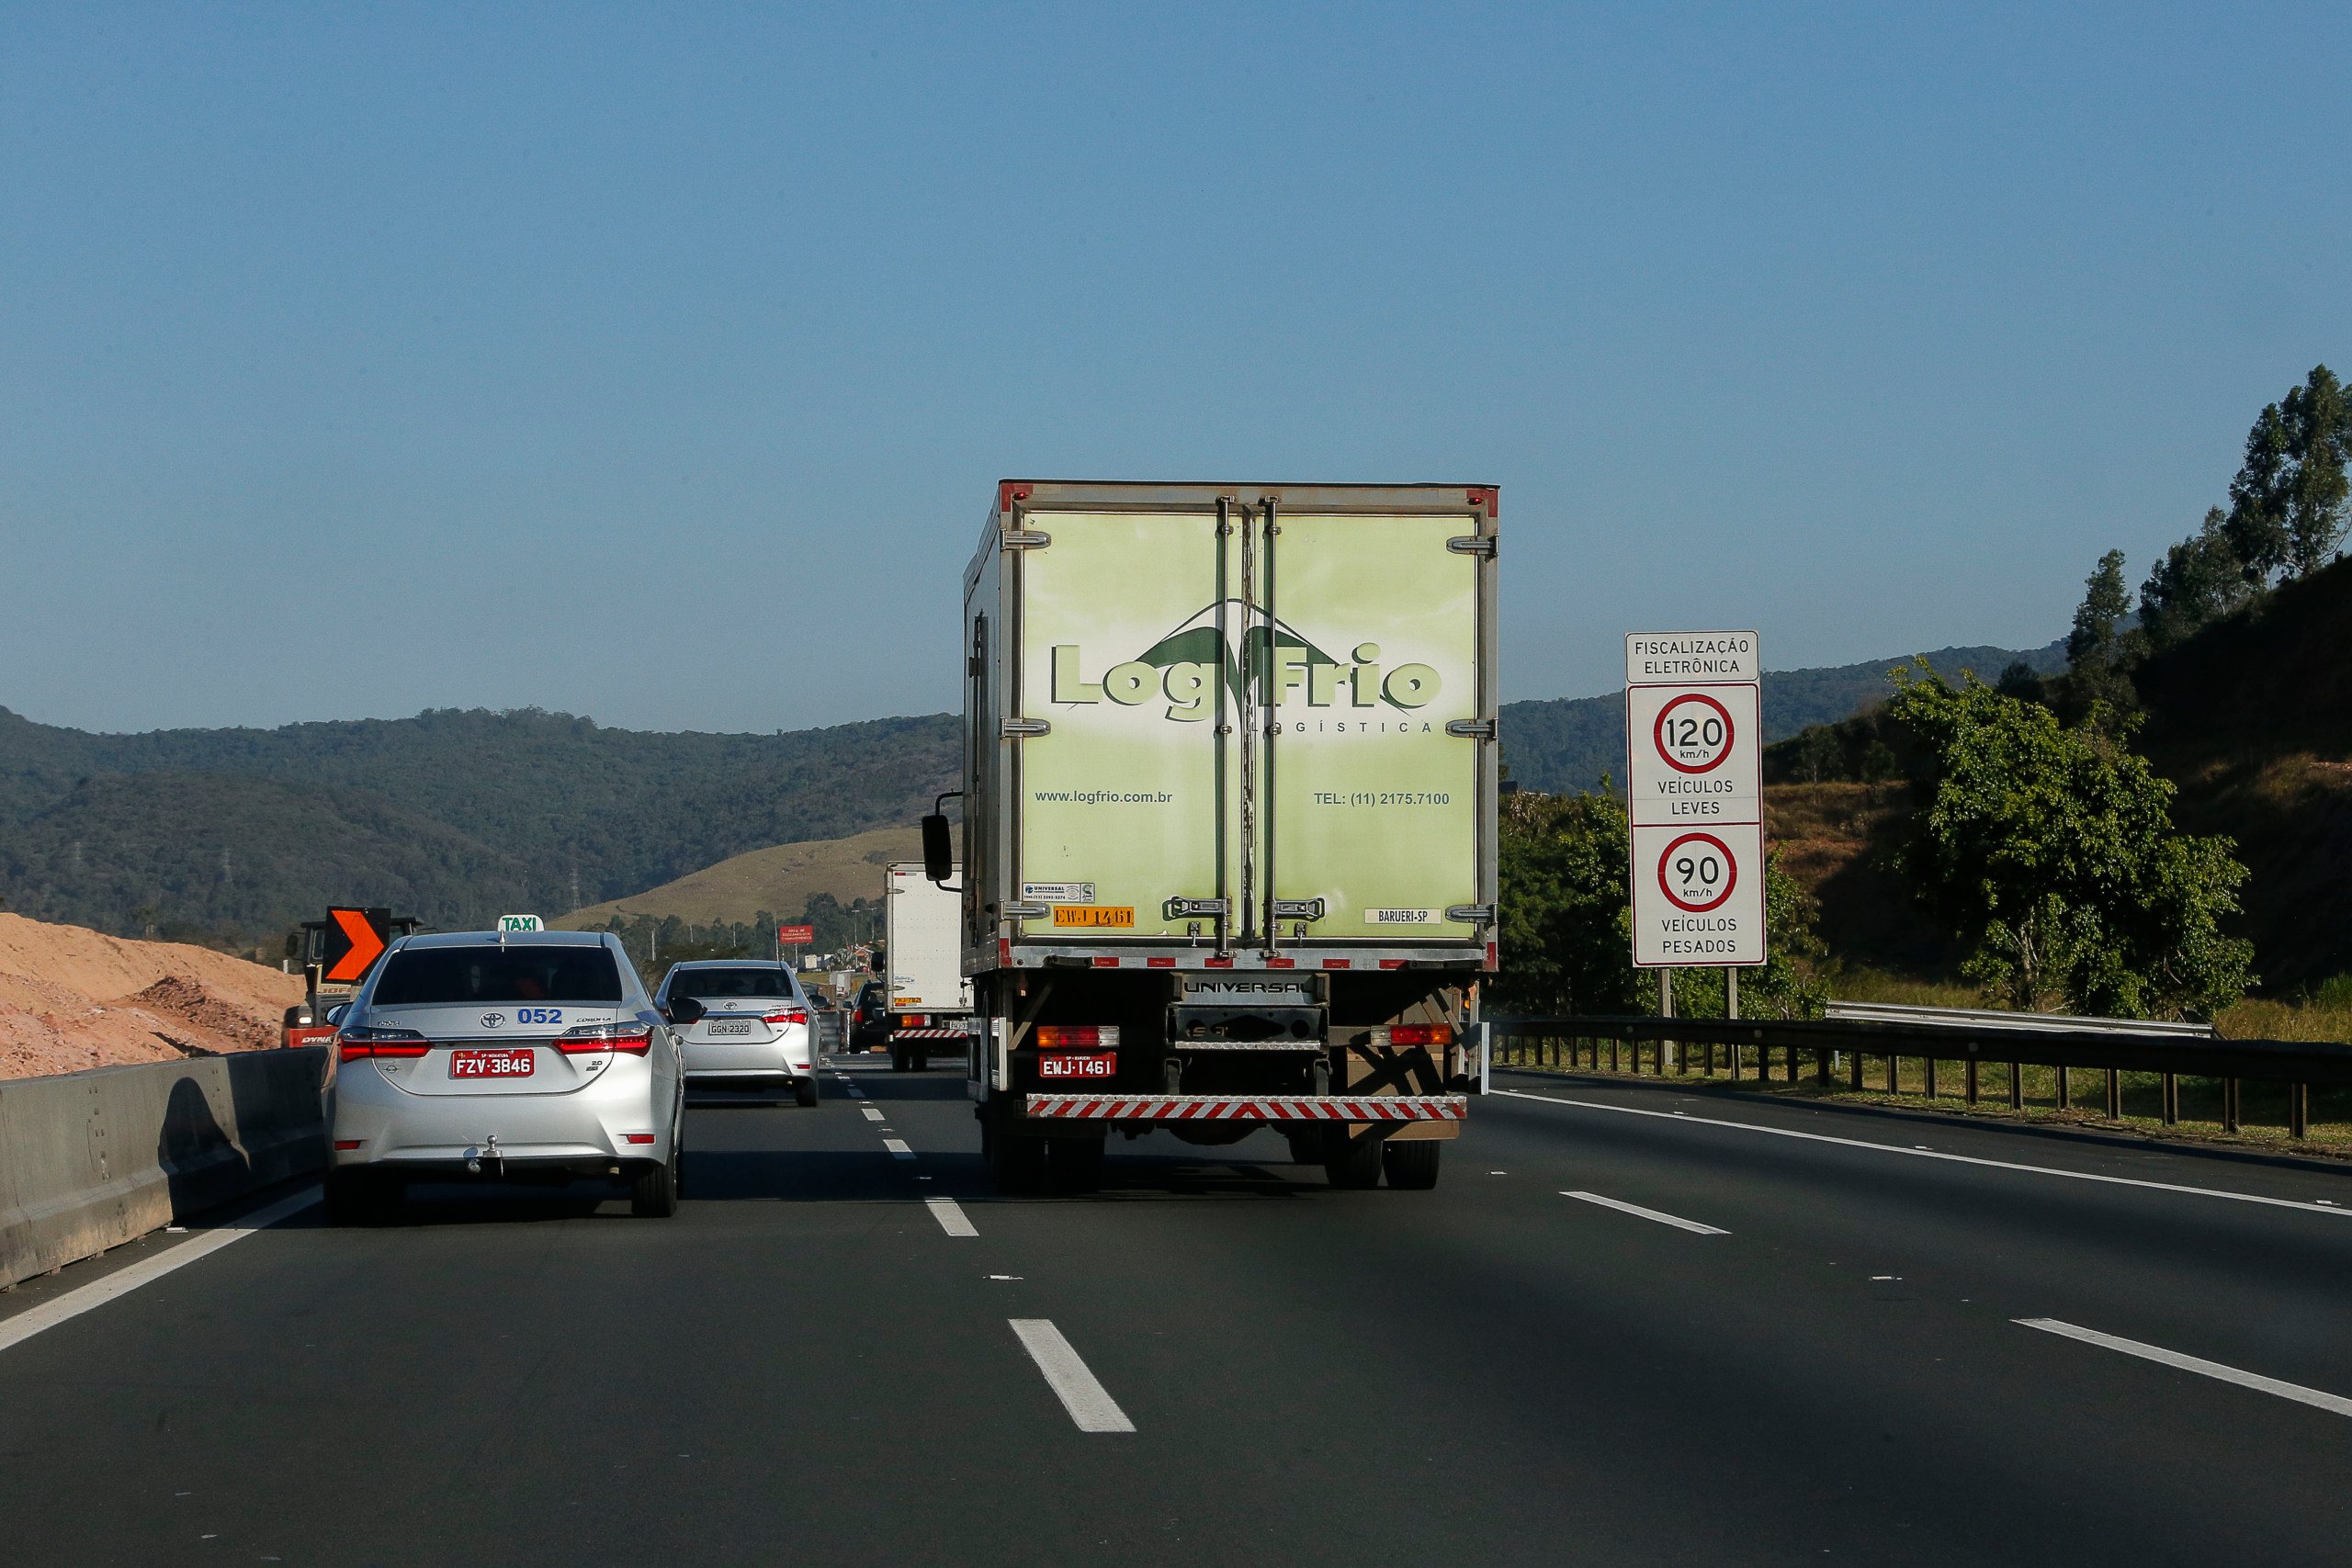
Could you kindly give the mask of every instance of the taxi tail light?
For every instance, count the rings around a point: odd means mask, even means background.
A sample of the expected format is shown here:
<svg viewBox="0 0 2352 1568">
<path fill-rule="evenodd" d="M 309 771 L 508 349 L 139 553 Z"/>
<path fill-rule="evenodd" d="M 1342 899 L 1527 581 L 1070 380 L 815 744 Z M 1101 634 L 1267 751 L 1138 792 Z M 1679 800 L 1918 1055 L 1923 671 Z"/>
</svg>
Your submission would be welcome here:
<svg viewBox="0 0 2352 1568">
<path fill-rule="evenodd" d="M 569 1030 L 553 1043 L 566 1055 L 610 1052 L 643 1055 L 650 1052 L 651 1030 L 640 1025 L 589 1025 Z"/>
<path fill-rule="evenodd" d="M 1118 1026 L 1090 1026 L 1038 1025 L 1035 1032 L 1036 1044 L 1042 1048 L 1087 1048 L 1115 1047 L 1119 1043 Z"/>
<path fill-rule="evenodd" d="M 362 1027 L 339 1032 L 336 1037 L 338 1059 L 345 1061 L 371 1058 L 421 1058 L 430 1048 L 430 1043 L 414 1030 L 372 1029 Z"/>
<path fill-rule="evenodd" d="M 809 1014 L 803 1009 L 786 1009 L 763 1015 L 763 1021 L 769 1025 L 807 1025 Z"/>
<path fill-rule="evenodd" d="M 1453 1043 L 1453 1033 L 1452 1026 L 1444 1024 L 1394 1025 L 1389 1032 L 1390 1043 L 1396 1045 L 1443 1045 Z"/>
</svg>

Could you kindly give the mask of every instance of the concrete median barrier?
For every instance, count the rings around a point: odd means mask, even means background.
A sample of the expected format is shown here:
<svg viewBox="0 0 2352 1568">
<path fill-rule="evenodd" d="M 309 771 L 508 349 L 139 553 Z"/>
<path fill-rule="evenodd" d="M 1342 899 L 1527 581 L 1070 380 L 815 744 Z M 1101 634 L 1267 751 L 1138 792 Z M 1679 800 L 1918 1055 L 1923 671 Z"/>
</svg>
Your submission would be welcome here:
<svg viewBox="0 0 2352 1568">
<path fill-rule="evenodd" d="M 70 1075 L 0 1082 L 0 1286 L 98 1253 L 237 1196 L 323 1167 L 326 1160 L 321 1092 L 329 1060 L 324 1049 L 306 1048 L 102 1068 Z"/>
</svg>

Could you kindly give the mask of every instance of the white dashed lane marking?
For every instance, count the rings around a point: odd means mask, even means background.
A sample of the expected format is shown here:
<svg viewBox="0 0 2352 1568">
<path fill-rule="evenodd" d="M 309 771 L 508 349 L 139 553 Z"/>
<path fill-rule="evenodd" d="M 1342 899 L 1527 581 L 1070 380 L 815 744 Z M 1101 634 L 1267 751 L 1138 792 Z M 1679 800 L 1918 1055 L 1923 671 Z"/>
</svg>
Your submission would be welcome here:
<svg viewBox="0 0 2352 1568">
<path fill-rule="evenodd" d="M 979 1234 L 954 1199 L 943 1197 L 926 1199 L 926 1207 L 950 1237 L 976 1237 Z"/>
<path fill-rule="evenodd" d="M 1563 1191 L 1561 1195 L 1700 1235 L 1730 1235 L 1726 1230 L 1623 1201 L 1587 1191 Z"/>
<path fill-rule="evenodd" d="M 1091 1433 L 1133 1433 L 1136 1428 L 1052 1321 L 1042 1319 L 1008 1319 L 1011 1326 L 1080 1431 Z"/>
<path fill-rule="evenodd" d="M 907 1143 L 900 1139 L 893 1137 L 883 1140 L 885 1146 L 894 1158 L 910 1160 L 916 1157 L 914 1153 Z"/>
<path fill-rule="evenodd" d="M 2305 1387 L 2152 1345 L 2102 1333 L 2051 1318 L 2019 1318 L 2013 1321 L 2022 1325 L 2312 1406 L 2341 1416 L 2352 1416 L 2352 1399 Z"/>
</svg>

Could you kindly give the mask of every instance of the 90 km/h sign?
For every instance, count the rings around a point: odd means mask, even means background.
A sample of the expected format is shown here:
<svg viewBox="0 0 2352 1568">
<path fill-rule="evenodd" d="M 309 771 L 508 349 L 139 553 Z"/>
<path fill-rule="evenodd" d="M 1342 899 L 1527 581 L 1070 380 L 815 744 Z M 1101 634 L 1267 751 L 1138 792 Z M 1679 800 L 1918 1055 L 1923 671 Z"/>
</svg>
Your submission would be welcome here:
<svg viewBox="0 0 2352 1568">
<path fill-rule="evenodd" d="M 1657 862 L 1657 884 L 1667 898 L 1677 908 L 1690 913 L 1705 913 L 1718 908 L 1730 898 L 1738 882 L 1738 866 L 1733 852 L 1722 840 L 1711 834 L 1695 832 L 1683 835 L 1668 843 Z"/>
</svg>

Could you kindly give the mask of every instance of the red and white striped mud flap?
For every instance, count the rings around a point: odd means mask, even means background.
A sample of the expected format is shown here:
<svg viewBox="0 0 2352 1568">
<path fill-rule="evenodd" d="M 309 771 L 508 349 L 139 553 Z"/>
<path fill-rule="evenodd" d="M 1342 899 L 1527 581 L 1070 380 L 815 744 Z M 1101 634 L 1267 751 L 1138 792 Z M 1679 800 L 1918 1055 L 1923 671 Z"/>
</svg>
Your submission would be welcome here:
<svg viewBox="0 0 2352 1568">
<path fill-rule="evenodd" d="M 928 1028 L 900 1029 L 892 1032 L 890 1037 L 894 1040 L 921 1039 L 961 1039 L 966 1037 L 967 1032 L 960 1028 Z"/>
<path fill-rule="evenodd" d="M 1109 1121 L 1387 1122 L 1461 1121 L 1466 1117 L 1466 1096 L 1286 1096 L 1032 1094 L 1026 1098 L 1027 1117 Z"/>
</svg>

